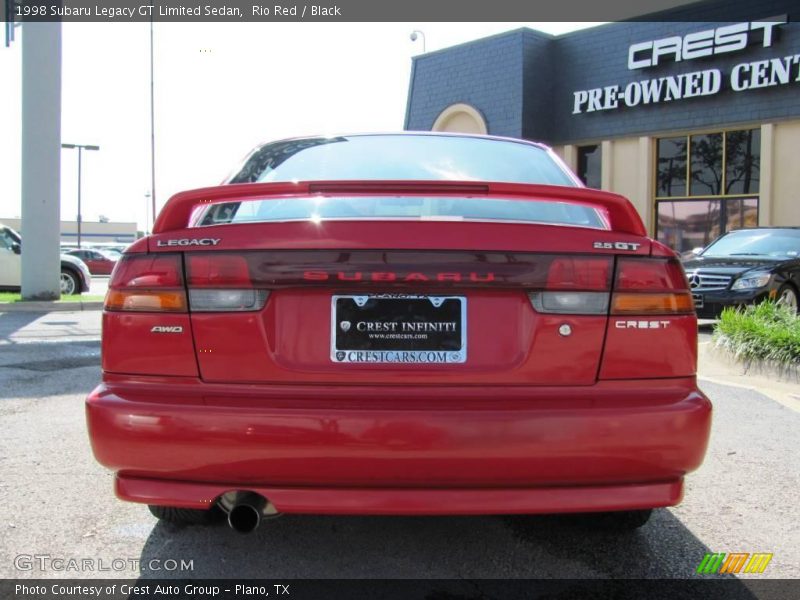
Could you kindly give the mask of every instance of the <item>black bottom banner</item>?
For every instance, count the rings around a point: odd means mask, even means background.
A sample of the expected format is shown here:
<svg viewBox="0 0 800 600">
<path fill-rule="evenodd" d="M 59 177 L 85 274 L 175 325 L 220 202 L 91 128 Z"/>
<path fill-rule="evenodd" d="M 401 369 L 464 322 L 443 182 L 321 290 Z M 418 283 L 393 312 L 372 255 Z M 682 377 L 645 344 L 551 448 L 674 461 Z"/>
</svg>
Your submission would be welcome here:
<svg viewBox="0 0 800 600">
<path fill-rule="evenodd" d="M 270 579 L 248 580 L 183 580 L 157 579 L 119 580 L 107 579 L 85 580 L 0 580 L 0 599 L 5 600 L 135 600 L 261 600 L 268 598 L 299 600 L 377 599 L 420 600 L 565 599 L 584 598 L 632 600 L 647 599 L 758 599 L 781 600 L 800 597 L 800 580 L 739 579 L 731 577 L 707 579 L 555 580 L 374 580 Z"/>
</svg>

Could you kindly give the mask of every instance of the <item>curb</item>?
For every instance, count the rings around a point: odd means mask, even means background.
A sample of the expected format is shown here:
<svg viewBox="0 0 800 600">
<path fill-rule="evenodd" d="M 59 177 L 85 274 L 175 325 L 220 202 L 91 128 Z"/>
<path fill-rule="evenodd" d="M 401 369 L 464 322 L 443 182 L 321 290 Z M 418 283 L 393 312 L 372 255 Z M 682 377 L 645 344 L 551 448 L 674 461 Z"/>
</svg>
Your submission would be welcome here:
<svg viewBox="0 0 800 600">
<path fill-rule="evenodd" d="M 749 369 L 743 364 L 734 360 L 730 354 L 714 347 L 714 342 L 709 341 L 700 344 L 698 348 L 698 367 L 697 378 L 721 385 L 726 385 L 756 391 L 795 411 L 800 412 L 800 396 L 797 392 L 797 380 L 793 381 L 789 378 L 780 377 L 775 373 L 765 373 L 751 364 Z"/>
<path fill-rule="evenodd" d="M 102 310 L 103 306 L 103 302 L 70 302 L 38 301 L 24 301 L 13 303 L 4 303 L 0 304 L 0 313 L 11 312 L 69 312 L 92 311 Z"/>
<path fill-rule="evenodd" d="M 737 358 L 735 354 L 721 343 L 711 341 L 707 351 L 709 357 L 725 364 L 732 368 L 741 370 L 742 375 L 753 375 L 763 377 L 774 381 L 788 383 L 800 383 L 800 364 L 786 365 L 765 359 L 745 358 Z"/>
</svg>

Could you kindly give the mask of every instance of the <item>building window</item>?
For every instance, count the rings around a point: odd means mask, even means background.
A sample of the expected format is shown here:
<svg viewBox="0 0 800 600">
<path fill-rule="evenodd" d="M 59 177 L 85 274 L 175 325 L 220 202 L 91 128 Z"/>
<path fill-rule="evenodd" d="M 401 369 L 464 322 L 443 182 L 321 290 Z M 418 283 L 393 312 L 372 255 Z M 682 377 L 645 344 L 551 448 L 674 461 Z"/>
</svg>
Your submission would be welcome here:
<svg viewBox="0 0 800 600">
<path fill-rule="evenodd" d="M 730 230 L 757 226 L 760 161 L 760 129 L 748 129 L 658 139 L 655 183 L 656 211 L 656 237 L 680 253 L 698 247 L 704 247 L 720 235 Z"/>
<path fill-rule="evenodd" d="M 577 174 L 582 181 L 588 188 L 601 189 L 601 172 L 602 150 L 601 145 L 596 144 L 578 147 L 578 165 Z"/>
<path fill-rule="evenodd" d="M 726 173 L 725 177 L 726 185 L 725 193 L 729 195 L 759 193 L 760 141 L 760 129 L 727 132 L 726 140 Z"/>
<path fill-rule="evenodd" d="M 690 165 L 690 196 L 719 196 L 722 192 L 722 170 L 723 156 L 722 143 L 723 133 L 696 135 L 690 137 L 691 160 Z"/>
</svg>

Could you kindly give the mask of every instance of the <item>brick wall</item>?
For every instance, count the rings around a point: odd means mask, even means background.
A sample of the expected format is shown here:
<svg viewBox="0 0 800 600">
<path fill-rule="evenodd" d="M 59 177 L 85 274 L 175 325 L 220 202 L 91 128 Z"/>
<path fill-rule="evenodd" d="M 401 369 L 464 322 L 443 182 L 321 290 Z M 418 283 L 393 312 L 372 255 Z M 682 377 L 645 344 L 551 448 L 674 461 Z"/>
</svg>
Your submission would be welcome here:
<svg viewBox="0 0 800 600">
<path fill-rule="evenodd" d="M 407 111 L 406 130 L 430 130 L 439 114 L 448 106 L 457 103 L 466 103 L 478 109 L 483 115 L 490 133 L 494 135 L 520 137 L 522 129 L 523 41 L 526 34 L 525 30 L 517 30 L 415 58 Z"/>
<path fill-rule="evenodd" d="M 728 88 L 730 71 L 738 63 L 800 54 L 800 4 L 783 0 L 732 0 L 725 2 L 704 2 L 658 15 L 676 20 L 614 23 L 555 37 L 525 28 L 415 58 L 407 110 L 407 129 L 430 130 L 438 114 L 452 103 L 463 102 L 472 105 L 485 116 L 490 134 L 542 140 L 552 145 L 668 131 L 721 127 L 800 116 L 800 81 L 763 89 L 734 92 Z M 629 71 L 627 66 L 628 48 L 632 43 L 709 29 L 732 21 L 748 21 L 788 13 L 789 23 L 778 28 L 780 34 L 771 47 L 751 46 L 745 50 L 677 63 L 668 60 L 656 67 Z M 722 70 L 723 88 L 717 95 L 572 115 L 574 91 L 613 85 L 623 87 L 631 82 L 711 68 Z M 724 14 L 726 23 L 703 21 Z"/>
</svg>

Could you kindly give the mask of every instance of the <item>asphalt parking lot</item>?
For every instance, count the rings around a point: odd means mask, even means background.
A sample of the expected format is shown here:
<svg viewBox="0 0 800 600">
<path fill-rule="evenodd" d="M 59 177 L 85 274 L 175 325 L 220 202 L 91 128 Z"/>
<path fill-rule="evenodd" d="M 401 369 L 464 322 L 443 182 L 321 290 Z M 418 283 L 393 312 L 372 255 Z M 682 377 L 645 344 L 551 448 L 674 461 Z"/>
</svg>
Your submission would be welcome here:
<svg viewBox="0 0 800 600">
<path fill-rule="evenodd" d="M 242 537 L 221 524 L 209 527 L 180 527 L 158 524 L 144 506 L 119 502 L 112 495 L 112 475 L 94 462 L 85 432 L 83 397 L 99 380 L 100 313 L 0 313 L 0 501 L 4 507 L 0 528 L 0 577 L 141 577 L 456 578 L 691 577 L 706 552 L 770 552 L 775 555 L 762 577 L 800 578 L 800 511 L 796 492 L 800 489 L 800 461 L 796 460 L 800 414 L 755 391 L 706 382 L 701 385 L 716 407 L 710 450 L 702 469 L 688 477 L 685 501 L 676 508 L 659 510 L 649 524 L 638 532 L 623 535 L 586 530 L 579 519 L 563 517 L 455 517 L 449 518 L 284 516 L 264 523 L 255 533 Z M 20 569 L 19 555 L 135 561 L 123 571 L 71 571 Z M 192 560 L 192 572 L 148 570 L 153 559 Z"/>
</svg>

